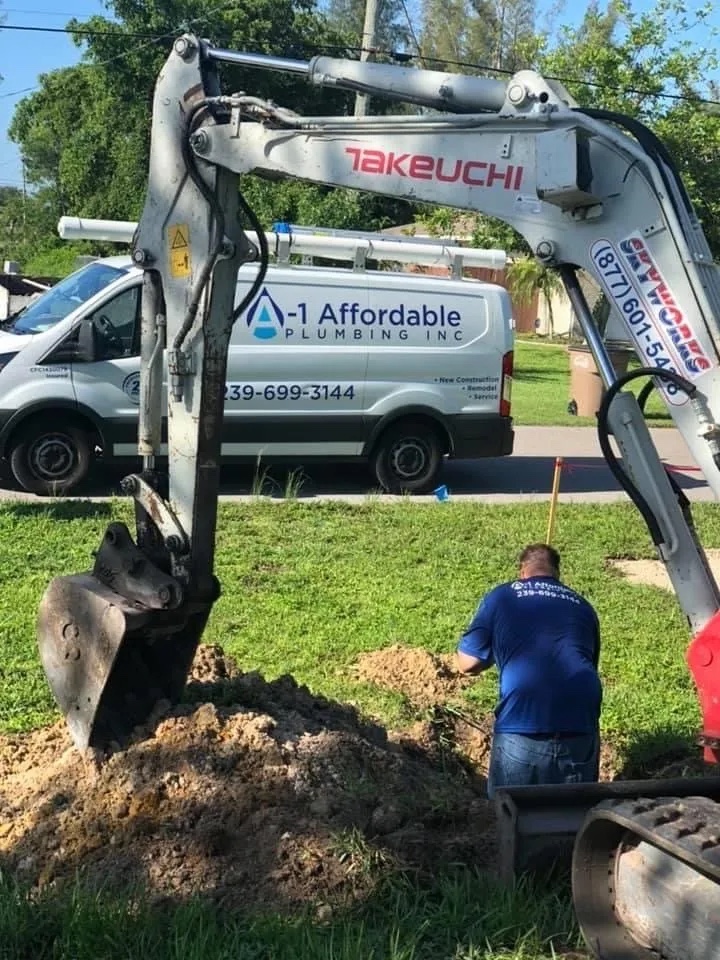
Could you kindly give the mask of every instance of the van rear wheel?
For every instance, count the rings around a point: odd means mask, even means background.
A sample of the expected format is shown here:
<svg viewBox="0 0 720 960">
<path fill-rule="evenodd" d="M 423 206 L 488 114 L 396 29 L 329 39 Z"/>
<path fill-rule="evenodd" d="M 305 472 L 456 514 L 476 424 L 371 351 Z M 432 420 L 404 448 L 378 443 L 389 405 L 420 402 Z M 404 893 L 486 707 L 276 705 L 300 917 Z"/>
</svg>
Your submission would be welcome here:
<svg viewBox="0 0 720 960">
<path fill-rule="evenodd" d="M 407 419 L 393 424 L 381 435 L 371 457 L 371 466 L 378 482 L 383 489 L 391 493 L 422 493 L 430 491 L 436 486 L 444 452 L 440 431 L 428 421 Z"/>
<path fill-rule="evenodd" d="M 25 426 L 11 448 L 10 465 L 14 478 L 22 488 L 28 492 L 45 496 L 65 496 L 86 477 L 92 464 L 93 448 L 88 433 L 74 424 L 45 423 L 39 420 Z"/>
</svg>

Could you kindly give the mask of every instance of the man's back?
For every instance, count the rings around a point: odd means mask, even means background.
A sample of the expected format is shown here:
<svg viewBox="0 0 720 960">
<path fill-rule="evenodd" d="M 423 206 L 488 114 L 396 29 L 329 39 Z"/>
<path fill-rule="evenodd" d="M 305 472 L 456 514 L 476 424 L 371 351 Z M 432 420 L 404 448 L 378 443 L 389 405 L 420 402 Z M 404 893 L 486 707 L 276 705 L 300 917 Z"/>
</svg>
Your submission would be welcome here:
<svg viewBox="0 0 720 960">
<path fill-rule="evenodd" d="M 599 654 L 599 628 L 596 614 L 589 603 L 553 576 L 534 576 L 499 585 L 485 597 L 461 644 L 485 661 L 495 662 L 500 672 L 500 698 L 496 711 L 495 733 L 548 734 L 593 733 L 597 728 L 602 695 L 597 669 Z"/>
</svg>

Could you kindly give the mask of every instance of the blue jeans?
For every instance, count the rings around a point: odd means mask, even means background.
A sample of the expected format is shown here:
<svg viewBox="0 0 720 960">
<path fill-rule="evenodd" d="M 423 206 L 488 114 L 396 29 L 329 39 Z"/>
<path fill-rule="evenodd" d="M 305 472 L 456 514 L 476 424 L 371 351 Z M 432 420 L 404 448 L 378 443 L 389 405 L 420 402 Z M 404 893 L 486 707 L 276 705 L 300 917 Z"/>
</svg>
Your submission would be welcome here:
<svg viewBox="0 0 720 960">
<path fill-rule="evenodd" d="M 546 737 L 539 735 L 530 736 L 511 733 L 496 733 L 493 738 L 487 785 L 489 798 L 493 797 L 496 789 L 503 786 L 597 782 L 599 775 L 599 734 L 570 736 Z"/>
</svg>

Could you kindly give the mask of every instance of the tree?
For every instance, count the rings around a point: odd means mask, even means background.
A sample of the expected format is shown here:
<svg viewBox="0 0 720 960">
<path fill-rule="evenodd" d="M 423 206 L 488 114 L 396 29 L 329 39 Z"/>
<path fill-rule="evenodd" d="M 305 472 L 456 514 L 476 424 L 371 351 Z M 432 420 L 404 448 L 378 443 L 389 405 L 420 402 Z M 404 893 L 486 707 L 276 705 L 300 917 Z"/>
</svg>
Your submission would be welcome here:
<svg viewBox="0 0 720 960">
<path fill-rule="evenodd" d="M 493 37 L 494 51 L 492 65 L 497 68 L 513 72 L 522 68 L 535 43 L 535 0 L 495 0 L 494 7 L 495 28 Z"/>
<path fill-rule="evenodd" d="M 538 46 L 534 34 L 535 0 L 423 0 L 422 53 L 424 62 L 430 69 L 446 69 L 453 72 L 488 74 L 497 71 L 514 71 L 526 65 L 525 59 Z M 458 232 L 458 228 L 474 247 L 499 248 L 515 252 L 530 252 L 521 236 L 504 222 L 475 214 L 462 214 L 456 210 L 423 205 L 418 211 L 423 225 L 431 234 L 448 236 Z"/>
<path fill-rule="evenodd" d="M 545 77 L 561 79 L 581 106 L 600 108 L 641 120 L 665 143 L 686 186 L 715 256 L 720 256 L 720 109 L 702 101 L 720 99 L 711 78 L 718 67 L 716 32 L 707 26 L 708 45 L 693 45 L 686 39 L 692 18 L 683 0 L 660 0 L 648 13 L 634 13 L 626 0 L 610 0 L 603 6 L 596 0 L 588 8 L 578 29 L 553 29 L 521 44 L 526 61 L 515 65 L 538 69 Z M 510 251 L 527 251 L 527 244 L 507 226 L 483 217 L 476 217 L 475 228 L 468 231 L 480 245 L 498 245 Z M 423 215 L 434 225 L 459 214 L 423 211 Z M 691 14 L 701 24 L 706 22 L 713 8 L 710 3 Z"/>
<path fill-rule="evenodd" d="M 403 50 L 411 38 L 411 30 L 402 0 L 378 0 L 375 34 L 375 48 L 387 51 Z M 363 33 L 365 10 L 365 0 L 329 0 L 326 13 L 329 25 L 350 38 L 355 37 L 355 46 L 358 46 Z"/>
<path fill-rule="evenodd" d="M 562 30 L 554 45 L 548 36 L 539 39 L 538 67 L 543 74 L 560 78 L 581 105 L 618 112 L 642 121 L 665 142 L 685 183 L 715 256 L 720 255 L 720 117 L 705 108 L 703 98 L 716 99 L 709 79 L 717 69 L 716 33 L 707 22 L 712 10 L 712 3 L 692 12 L 692 17 L 707 28 L 708 46 L 693 45 L 686 39 L 691 23 L 691 14 L 683 0 L 660 0 L 648 13 L 634 13 L 626 0 L 610 0 L 604 9 L 596 1 L 589 7 L 578 31 Z"/>
<path fill-rule="evenodd" d="M 517 70 L 529 50 L 533 46 L 535 11 L 535 0 L 423 0 L 423 18 L 421 51 L 430 68 L 437 66 L 432 61 L 437 60 L 441 66 L 455 72 L 486 72 L 490 70 Z"/>
<path fill-rule="evenodd" d="M 445 69 L 455 72 L 476 72 L 491 63 L 495 54 L 496 17 L 492 0 L 423 0 L 420 46 L 423 60 L 429 69 Z"/>
<path fill-rule="evenodd" d="M 49 196 L 47 190 L 40 190 L 26 196 L 23 191 L 9 186 L 0 192 L 0 259 L 18 260 L 26 269 L 30 260 L 48 244 L 54 244 L 53 235 L 57 221 L 54 204 Z"/>
<path fill-rule="evenodd" d="M 55 222 L 60 214 L 136 220 L 142 209 L 147 176 L 152 99 L 157 76 L 181 24 L 211 36 L 218 45 L 305 59 L 348 42 L 346 35 L 326 22 L 315 10 L 311 0 L 240 0 L 207 13 L 207 4 L 198 0 L 110 0 L 118 22 L 96 17 L 81 26 L 98 32 L 93 36 L 75 33 L 77 45 L 86 44 L 82 64 L 41 76 L 39 90 L 19 103 L 10 128 L 10 137 L 21 146 L 30 186 L 43 190 L 44 202 Z M 297 185 L 293 190 L 258 180 L 249 190 L 268 217 L 267 226 L 286 207 L 325 226 L 365 226 L 390 223 L 393 212 L 403 209 L 399 219 L 408 219 L 410 206 L 375 199 L 328 201 L 329 189 Z M 306 113 L 348 113 L 354 96 L 341 91 L 322 91 L 295 76 L 223 65 L 224 89 L 243 89 Z M 155 39 L 137 42 L 136 34 L 148 34 Z M 71 21 L 70 28 L 80 31 L 80 23 Z"/>
<path fill-rule="evenodd" d="M 550 333 L 550 340 L 554 335 L 554 325 L 553 302 L 556 297 L 564 293 L 564 286 L 557 272 L 531 257 L 526 256 L 515 259 L 506 270 L 506 279 L 510 295 L 521 305 L 531 304 L 536 295 L 544 301 L 547 309 Z"/>
</svg>

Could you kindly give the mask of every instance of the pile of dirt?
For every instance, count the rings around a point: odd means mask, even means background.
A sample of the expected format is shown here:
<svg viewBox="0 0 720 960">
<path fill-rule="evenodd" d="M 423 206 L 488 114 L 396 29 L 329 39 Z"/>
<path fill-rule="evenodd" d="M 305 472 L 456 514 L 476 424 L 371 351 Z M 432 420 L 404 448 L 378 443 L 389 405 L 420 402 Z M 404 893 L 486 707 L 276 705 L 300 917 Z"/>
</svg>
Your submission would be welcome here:
<svg viewBox="0 0 720 960">
<path fill-rule="evenodd" d="M 484 797 L 484 782 L 464 765 L 438 756 L 438 736 L 422 741 L 388 735 L 384 729 L 362 720 L 354 709 L 319 698 L 287 676 L 268 683 L 258 673 L 244 673 L 216 647 L 200 647 L 185 703 L 173 708 L 162 704 L 151 722 L 124 751 L 101 757 L 75 751 L 63 723 L 29 734 L 0 738 L 0 867 L 33 886 L 60 885 L 80 872 L 86 885 L 122 888 L 142 883 L 156 899 L 201 896 L 234 908 L 271 905 L 281 911 L 312 903 L 327 912 L 333 904 L 364 896 L 385 869 L 406 868 L 435 871 L 445 862 L 481 865 L 495 859 L 491 811 Z"/>
<path fill-rule="evenodd" d="M 417 707 L 427 709 L 431 715 L 431 720 L 416 723 L 397 736 L 409 749 L 414 741 L 431 754 L 444 746 L 449 747 L 477 773 L 486 776 L 490 757 L 493 726 L 493 716 L 475 717 L 458 705 L 457 695 L 476 680 L 458 674 L 452 664 L 453 655 L 437 656 L 423 650 L 396 645 L 364 654 L 359 658 L 355 671 L 359 679 L 403 694 Z M 608 743 L 601 744 L 600 781 L 609 781 L 615 779 L 622 767 L 620 756 Z"/>
<path fill-rule="evenodd" d="M 422 707 L 431 707 L 448 702 L 473 680 L 459 674 L 452 668 L 452 655 L 438 656 L 421 649 L 393 645 L 389 647 L 364 654 L 358 659 L 355 670 L 358 679 L 401 693 L 416 705 Z"/>
<path fill-rule="evenodd" d="M 408 746 L 412 740 L 431 753 L 450 747 L 476 773 L 487 776 L 492 734 L 492 717 L 474 718 L 453 703 L 464 688 L 476 681 L 458 674 L 452 663 L 452 655 L 438 656 L 421 649 L 393 646 L 361 655 L 356 665 L 355 672 L 359 679 L 402 694 L 416 707 L 427 710 L 432 718 L 427 721 L 419 722 L 397 736 Z"/>
</svg>

